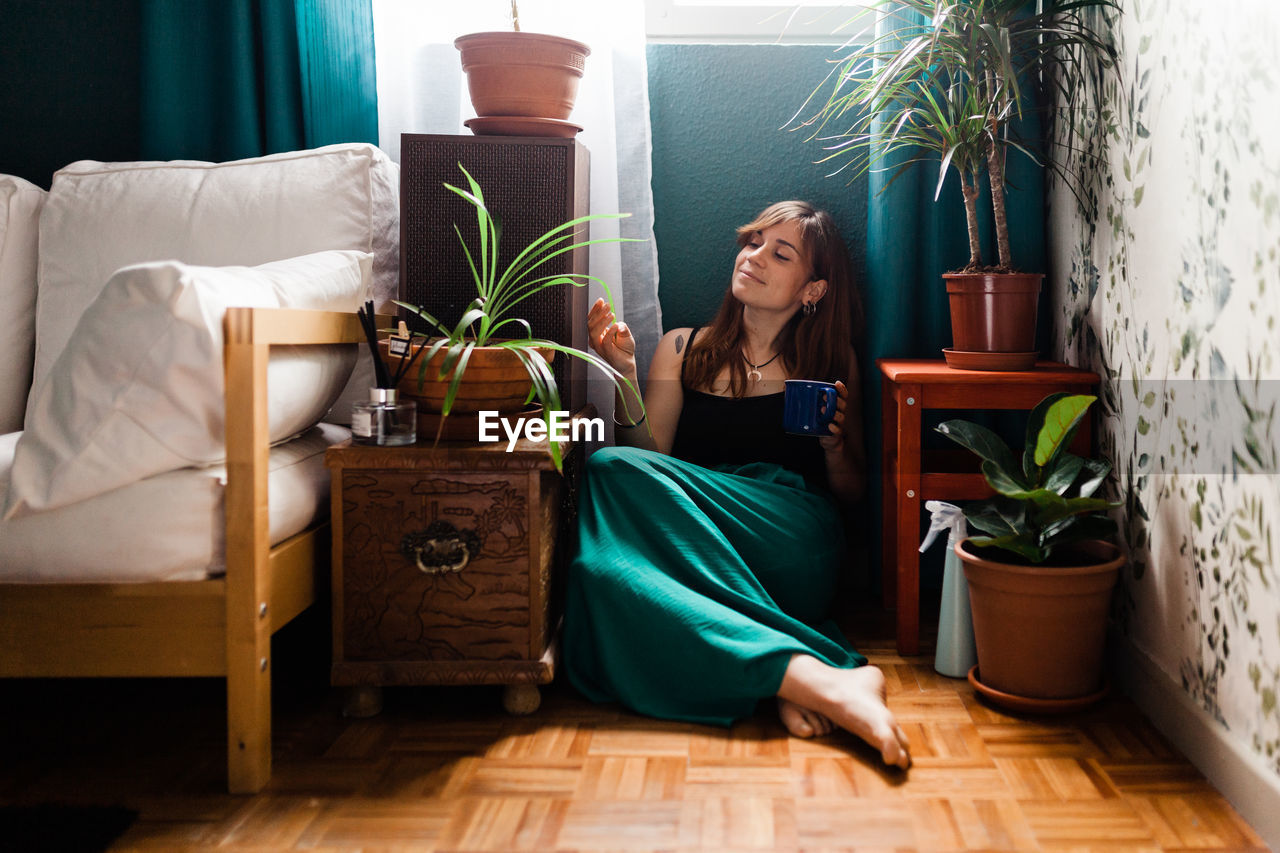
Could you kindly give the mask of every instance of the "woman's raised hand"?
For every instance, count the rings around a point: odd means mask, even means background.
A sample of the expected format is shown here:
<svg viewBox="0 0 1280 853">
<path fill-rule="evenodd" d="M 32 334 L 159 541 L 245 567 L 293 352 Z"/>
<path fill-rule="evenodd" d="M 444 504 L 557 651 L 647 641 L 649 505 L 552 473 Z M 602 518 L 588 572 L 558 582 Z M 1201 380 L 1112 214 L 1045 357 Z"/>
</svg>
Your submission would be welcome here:
<svg viewBox="0 0 1280 853">
<path fill-rule="evenodd" d="M 838 396 L 835 416 L 829 425 L 830 435 L 821 437 L 819 441 L 825 451 L 832 452 L 838 451 L 842 448 L 845 416 L 848 396 L 848 389 L 842 381 L 837 380 L 835 384 Z"/>
<path fill-rule="evenodd" d="M 616 321 L 616 317 L 609 305 L 603 298 L 599 298 L 592 306 L 588 314 L 588 331 L 590 346 L 616 370 L 625 376 L 634 378 L 636 371 L 636 342 L 627 325 Z"/>
</svg>

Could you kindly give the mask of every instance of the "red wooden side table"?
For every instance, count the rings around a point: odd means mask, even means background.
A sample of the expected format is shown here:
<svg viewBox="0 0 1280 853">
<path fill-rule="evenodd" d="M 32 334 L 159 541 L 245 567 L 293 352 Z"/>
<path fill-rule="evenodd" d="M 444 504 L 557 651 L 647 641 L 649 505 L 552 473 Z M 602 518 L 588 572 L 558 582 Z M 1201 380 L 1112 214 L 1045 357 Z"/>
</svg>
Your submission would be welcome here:
<svg viewBox="0 0 1280 853">
<path fill-rule="evenodd" d="M 942 359 L 877 359 L 882 376 L 882 468 L 883 478 L 882 576 L 884 607 L 896 611 L 896 638 L 899 655 L 919 654 L 919 578 L 920 510 L 925 500 L 977 500 L 992 495 L 968 450 L 923 451 L 921 437 L 922 414 L 925 409 L 1028 410 L 1052 392 L 1092 393 L 1099 381 L 1097 373 L 1054 362 L 1038 362 L 1031 371 L 983 371 L 952 369 Z M 1091 421 L 1085 418 L 1071 448 L 1078 453 L 1087 453 L 1092 443 Z"/>
</svg>

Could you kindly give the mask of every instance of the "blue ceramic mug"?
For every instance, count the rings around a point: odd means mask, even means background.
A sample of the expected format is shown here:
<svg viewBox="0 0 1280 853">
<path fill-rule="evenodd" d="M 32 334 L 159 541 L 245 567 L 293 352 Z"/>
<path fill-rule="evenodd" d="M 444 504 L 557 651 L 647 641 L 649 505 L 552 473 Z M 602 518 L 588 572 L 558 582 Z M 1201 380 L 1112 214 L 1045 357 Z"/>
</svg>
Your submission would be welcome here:
<svg viewBox="0 0 1280 853">
<path fill-rule="evenodd" d="M 827 382 L 808 380 L 786 380 L 785 385 L 783 425 L 785 433 L 808 436 L 831 436 L 829 425 L 834 418 L 837 410 L 838 392 L 835 385 Z"/>
</svg>

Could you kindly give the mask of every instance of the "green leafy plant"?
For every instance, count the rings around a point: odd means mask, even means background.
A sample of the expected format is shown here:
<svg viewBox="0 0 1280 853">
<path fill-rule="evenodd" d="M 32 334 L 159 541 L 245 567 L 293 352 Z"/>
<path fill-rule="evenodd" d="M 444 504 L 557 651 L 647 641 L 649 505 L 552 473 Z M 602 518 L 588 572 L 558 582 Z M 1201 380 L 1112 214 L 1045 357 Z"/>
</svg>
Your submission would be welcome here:
<svg viewBox="0 0 1280 853">
<path fill-rule="evenodd" d="M 1037 105 L 1053 101 L 1102 111 L 1102 86 L 1082 86 L 1082 81 L 1116 69 L 1115 49 L 1092 27 L 1090 11 L 1120 10 L 1115 0 L 1043 0 L 1041 12 L 1031 12 L 1027 0 L 876 0 L 840 26 L 841 30 L 872 14 L 886 18 L 869 40 L 849 39 L 852 46 L 796 113 L 793 122 L 827 93 L 817 113 L 795 126 L 813 129 L 809 138 L 822 140 L 831 152 L 821 162 L 844 160 L 837 172 L 851 168 L 855 177 L 881 165 L 895 170 L 889 184 L 915 163 L 939 163 L 935 201 L 940 195 L 949 167 L 959 173 L 971 255 L 962 272 L 1010 272 L 1013 268 L 1004 198 L 1006 155 L 1011 148 L 1054 171 L 1074 193 L 1080 184 L 1059 148 L 1016 137 L 1014 122 Z M 999 265 L 984 268 L 979 243 L 977 204 L 984 170 L 990 185 Z"/>
<path fill-rule="evenodd" d="M 526 369 L 533 383 L 526 403 L 535 400 L 541 405 L 543 419 L 550 429 L 552 412 L 561 409 L 560 393 L 551 365 L 540 351 L 548 350 L 585 361 L 605 374 L 619 390 L 624 385 L 635 391 L 634 384 L 595 353 L 534 336 L 528 320 L 513 313 L 522 302 L 550 288 L 566 286 L 586 287 L 592 282 L 600 283 L 612 308 L 613 300 L 609 285 L 601 278 L 581 273 L 545 273 L 545 265 L 553 259 L 599 243 L 640 242 L 632 238 L 579 239 L 579 230 L 590 221 L 625 218 L 630 214 L 594 214 L 572 219 L 547 231 L 524 247 L 505 268 L 499 265 L 500 220 L 487 206 L 479 183 L 459 164 L 468 185 L 467 190 L 445 183 L 444 187 L 464 199 L 475 208 L 479 232 L 478 246 L 469 247 L 458 225 L 454 225 L 478 293 L 453 327 L 446 326 L 423 307 L 396 300 L 396 304 L 422 319 L 441 335 L 427 340 L 418 371 L 418 386 L 424 385 L 433 357 L 442 352 L 436 379 L 449 382 L 440 414 L 449 416 L 474 349 L 489 346 L 510 351 Z M 548 441 L 550 454 L 559 469 L 561 458 L 558 442 Z"/>
<path fill-rule="evenodd" d="M 997 497 L 969 505 L 963 510 L 967 522 L 987 535 L 971 536 L 968 543 L 980 548 L 997 548 L 1016 556 L 1014 562 L 1043 563 L 1058 545 L 1084 540 L 1106 538 L 1114 534 L 1118 525 L 1104 512 L 1121 504 L 1093 496 L 1113 467 L 1107 460 L 1082 458 L 1066 450 L 1096 397 L 1089 395 L 1069 395 L 1059 392 L 1045 397 L 1030 413 L 1023 452 L 1020 460 L 998 435 L 985 427 L 965 420 L 949 420 L 937 426 L 936 430 L 982 458 L 981 471 Z"/>
</svg>

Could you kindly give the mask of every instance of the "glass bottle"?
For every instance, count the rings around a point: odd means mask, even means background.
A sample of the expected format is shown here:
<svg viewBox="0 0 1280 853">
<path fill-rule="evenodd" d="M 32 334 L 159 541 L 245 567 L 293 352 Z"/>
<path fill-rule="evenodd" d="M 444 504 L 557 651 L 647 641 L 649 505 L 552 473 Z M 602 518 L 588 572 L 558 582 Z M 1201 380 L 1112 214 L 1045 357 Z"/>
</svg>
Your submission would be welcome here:
<svg viewBox="0 0 1280 853">
<path fill-rule="evenodd" d="M 416 403 L 412 401 L 399 402 L 396 388 L 370 388 L 370 400 L 366 403 L 357 403 L 352 405 L 352 440 L 356 445 L 401 446 L 414 444 L 416 440 Z"/>
</svg>

